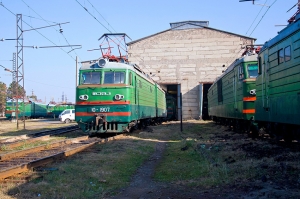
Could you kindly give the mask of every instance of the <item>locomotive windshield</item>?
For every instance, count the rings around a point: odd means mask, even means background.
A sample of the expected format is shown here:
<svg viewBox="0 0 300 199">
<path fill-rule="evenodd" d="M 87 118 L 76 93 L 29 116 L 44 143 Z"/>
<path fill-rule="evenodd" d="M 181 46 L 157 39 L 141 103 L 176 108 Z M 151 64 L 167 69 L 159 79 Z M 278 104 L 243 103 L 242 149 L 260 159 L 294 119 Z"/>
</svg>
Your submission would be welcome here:
<svg viewBox="0 0 300 199">
<path fill-rule="evenodd" d="M 125 77 L 124 79 L 125 75 L 125 72 L 114 72 L 108 71 L 110 72 L 105 72 L 104 75 L 104 84 L 118 84 L 125 83 Z"/>
<path fill-rule="evenodd" d="M 248 72 L 249 78 L 256 78 L 258 75 L 258 65 L 256 64 L 248 64 L 247 68 Z"/>
<path fill-rule="evenodd" d="M 101 80 L 100 82 L 101 75 L 100 72 L 94 72 L 91 71 L 87 72 L 82 72 L 81 77 L 81 84 L 100 84 Z"/>
</svg>

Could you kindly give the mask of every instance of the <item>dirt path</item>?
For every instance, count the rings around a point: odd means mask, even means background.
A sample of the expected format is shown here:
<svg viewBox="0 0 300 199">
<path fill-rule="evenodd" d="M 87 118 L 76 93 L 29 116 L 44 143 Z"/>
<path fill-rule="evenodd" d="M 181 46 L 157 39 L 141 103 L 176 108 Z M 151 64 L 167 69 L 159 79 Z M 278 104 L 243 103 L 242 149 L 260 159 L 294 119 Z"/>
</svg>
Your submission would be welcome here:
<svg viewBox="0 0 300 199">
<path fill-rule="evenodd" d="M 123 198 L 121 199 L 143 198 L 153 198 L 153 194 L 154 195 L 158 194 L 159 186 L 161 186 L 157 183 L 153 181 L 152 177 L 156 166 L 159 162 L 161 158 L 166 147 L 166 143 L 162 142 L 158 142 L 156 145 L 156 150 L 148 160 L 148 161 L 143 164 L 138 170 L 134 177 L 133 177 L 131 182 L 129 186 L 125 189 L 122 190 L 119 194 L 112 198 L 114 199 L 118 199 Z"/>
<path fill-rule="evenodd" d="M 210 197 L 202 193 L 198 190 L 192 189 L 178 185 L 174 184 L 163 183 L 154 181 L 153 178 L 154 172 L 156 167 L 160 161 L 166 148 L 166 142 L 158 142 L 156 145 L 156 151 L 152 155 L 137 171 L 135 175 L 134 175 L 130 184 L 127 188 L 123 189 L 115 196 L 110 199 L 144 199 L 163 198 L 170 199 L 174 198 L 179 199 L 188 199 L 215 198 L 219 197 Z"/>
</svg>

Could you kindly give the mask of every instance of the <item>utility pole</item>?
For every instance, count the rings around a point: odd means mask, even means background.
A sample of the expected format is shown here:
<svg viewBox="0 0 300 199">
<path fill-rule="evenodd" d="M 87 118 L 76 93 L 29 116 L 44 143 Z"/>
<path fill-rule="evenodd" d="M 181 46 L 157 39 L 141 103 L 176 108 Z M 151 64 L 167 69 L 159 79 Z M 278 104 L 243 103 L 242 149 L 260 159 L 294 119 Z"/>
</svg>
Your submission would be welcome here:
<svg viewBox="0 0 300 199">
<path fill-rule="evenodd" d="M 23 83 L 22 84 L 23 90 L 24 92 L 25 91 L 24 84 L 24 69 L 23 50 L 23 38 L 22 19 L 22 14 L 17 14 L 17 38 L 17 54 L 16 65 L 17 63 L 16 72 L 16 96 L 16 115 L 17 115 L 16 119 L 17 125 L 17 130 L 19 127 L 18 117 L 19 107 L 18 101 L 19 95 L 19 82 Z M 24 102 L 25 94 L 23 91 L 22 97 L 23 105 L 23 127 L 25 130 L 25 104 Z"/>
</svg>

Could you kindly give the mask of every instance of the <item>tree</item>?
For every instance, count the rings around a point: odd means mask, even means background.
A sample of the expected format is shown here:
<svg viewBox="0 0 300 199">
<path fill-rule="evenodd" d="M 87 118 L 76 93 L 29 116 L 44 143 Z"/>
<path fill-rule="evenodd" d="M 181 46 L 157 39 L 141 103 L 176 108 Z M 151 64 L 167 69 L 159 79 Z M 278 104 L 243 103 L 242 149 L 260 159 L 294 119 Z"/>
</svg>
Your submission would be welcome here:
<svg viewBox="0 0 300 199">
<path fill-rule="evenodd" d="M 5 110 L 6 101 L 7 95 L 6 91 L 7 89 L 6 84 L 2 82 L 0 82 L 0 113 L 3 113 Z"/>
<path fill-rule="evenodd" d="M 24 97 L 22 96 L 26 96 L 26 92 L 25 89 L 14 81 L 10 84 L 10 85 L 7 90 L 7 99 L 12 99 L 17 97 L 19 99 Z M 18 88 L 18 95 L 17 93 L 15 88 Z"/>
</svg>

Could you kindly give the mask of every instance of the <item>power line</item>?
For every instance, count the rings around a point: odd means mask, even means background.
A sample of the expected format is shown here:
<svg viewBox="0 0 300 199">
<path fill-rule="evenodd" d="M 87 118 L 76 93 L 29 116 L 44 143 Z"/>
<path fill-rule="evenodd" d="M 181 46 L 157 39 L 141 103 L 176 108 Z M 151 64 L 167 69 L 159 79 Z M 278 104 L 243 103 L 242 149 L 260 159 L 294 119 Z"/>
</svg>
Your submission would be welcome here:
<svg viewBox="0 0 300 199">
<path fill-rule="evenodd" d="M 67 43 L 71 48 L 72 50 L 70 51 L 65 53 L 68 53 L 74 50 L 77 50 L 73 48 L 72 45 L 71 46 L 67 39 L 63 33 L 63 32 L 60 25 L 62 24 L 59 24 L 60 28 L 60 31 L 59 31 Z M 27 8 L 29 8 L 36 14 L 40 17 L 42 18 L 40 19 L 46 22 L 50 25 L 48 21 L 46 20 L 32 8 L 23 0 L 21 1 L 29 7 Z M 79 59 L 81 60 L 79 56 L 77 55 L 76 51 L 74 51 L 74 52 Z M 53 27 L 53 29 L 57 31 L 58 33 L 58 30 Z"/>
<path fill-rule="evenodd" d="M 275 0 L 271 5 L 271 6 L 268 6 L 268 8 L 262 17 L 261 20 L 260 20 L 252 31 L 250 35 L 248 36 L 251 36 L 254 31 L 262 20 L 263 18 L 271 7 L 273 4 L 278 0 Z M 262 10 L 263 8 L 262 6 L 262 8 L 259 12 L 256 17 L 247 31 L 246 35 L 250 29 L 258 16 Z M 228 59 L 230 60 L 237 56 L 242 50 L 241 48 L 240 51 L 233 56 Z M 264 4 L 266 4 L 268 0 L 266 0 Z M 227 65 L 229 61 L 227 61 L 226 63 Z"/>
<path fill-rule="evenodd" d="M 57 22 L 50 21 L 48 20 L 42 19 L 35 17 L 27 15 L 22 14 L 24 15 L 23 16 L 30 18 L 36 19 L 44 21 L 53 23 L 57 24 Z"/>
<path fill-rule="evenodd" d="M 37 83 L 42 84 L 48 86 L 56 87 L 69 89 L 73 89 L 74 91 L 74 88 L 72 88 L 60 86 L 47 84 L 35 81 L 27 79 L 25 80 L 28 81 Z"/>
<path fill-rule="evenodd" d="M 262 17 L 253 30 L 249 36 L 251 36 L 254 31 L 260 23 L 268 11 L 274 4 L 277 0 L 275 0 L 268 8 Z"/>
<path fill-rule="evenodd" d="M 246 36 L 248 32 L 256 20 L 259 15 L 263 9 L 265 7 L 262 7 L 259 12 L 256 16 L 249 28 L 246 33 Z M 266 4 L 268 0 L 266 0 L 264 4 Z"/>
<path fill-rule="evenodd" d="M 80 6 L 85 10 L 87 11 L 85 12 L 87 12 L 101 25 L 107 30 L 111 33 L 113 33 L 105 26 L 93 15 L 89 12 L 87 8 L 86 8 L 81 4 L 80 3 L 80 2 L 77 1 L 79 0 L 75 0 L 79 5 L 80 4 Z"/>
<path fill-rule="evenodd" d="M 42 36 L 47 40 L 56 46 L 57 46 L 57 45 L 41 33 L 37 30 L 35 29 L 29 24 L 23 20 L 21 21 L 23 22 L 34 30 Z M 6 7 L 5 7 L 3 3 L 0 2 L 0 5 L 4 7 L 5 9 L 15 16 L 17 15 L 15 14 L 10 10 Z M 59 48 L 63 51 L 75 61 L 77 60 L 69 54 L 64 50 L 61 48 Z"/>
<path fill-rule="evenodd" d="M 102 19 L 106 21 L 108 25 L 109 26 L 116 32 L 117 32 L 109 23 L 98 11 L 89 0 L 87 0 L 90 4 L 98 13 L 102 18 Z"/>
</svg>

